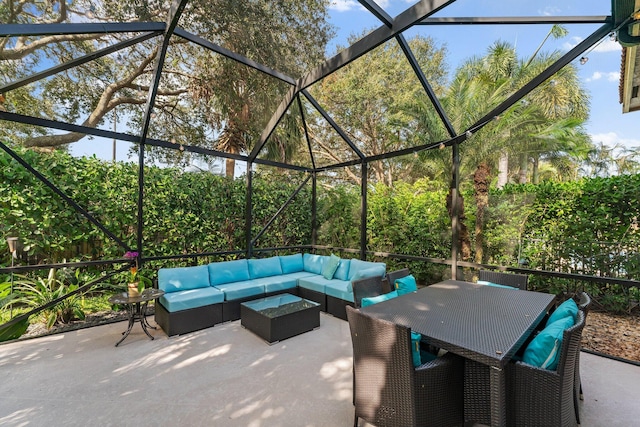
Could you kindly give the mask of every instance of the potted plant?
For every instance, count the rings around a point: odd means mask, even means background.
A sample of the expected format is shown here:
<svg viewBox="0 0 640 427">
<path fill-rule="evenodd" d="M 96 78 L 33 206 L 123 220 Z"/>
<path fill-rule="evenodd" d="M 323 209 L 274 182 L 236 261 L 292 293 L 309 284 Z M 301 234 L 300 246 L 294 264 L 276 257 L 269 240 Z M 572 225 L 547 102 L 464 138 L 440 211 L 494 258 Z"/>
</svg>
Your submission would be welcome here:
<svg viewBox="0 0 640 427">
<path fill-rule="evenodd" d="M 125 258 L 136 259 L 136 263 L 131 266 L 128 273 L 127 278 L 127 287 L 128 295 L 131 297 L 139 296 L 140 294 L 146 287 L 151 285 L 151 279 L 147 277 L 142 273 L 138 267 L 137 260 L 138 252 L 128 252 L 125 254 Z"/>
</svg>

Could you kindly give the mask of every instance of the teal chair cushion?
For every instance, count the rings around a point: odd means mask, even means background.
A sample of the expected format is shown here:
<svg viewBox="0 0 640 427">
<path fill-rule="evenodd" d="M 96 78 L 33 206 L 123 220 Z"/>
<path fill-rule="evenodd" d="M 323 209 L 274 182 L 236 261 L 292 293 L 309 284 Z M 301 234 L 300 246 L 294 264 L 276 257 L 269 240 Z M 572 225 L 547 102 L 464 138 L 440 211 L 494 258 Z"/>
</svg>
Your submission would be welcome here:
<svg viewBox="0 0 640 427">
<path fill-rule="evenodd" d="M 411 334 L 412 351 L 413 363 L 414 367 L 420 366 L 422 364 L 420 348 L 421 334 L 412 331 Z"/>
<path fill-rule="evenodd" d="M 557 307 L 555 311 L 551 314 L 546 324 L 550 325 L 555 322 L 566 317 L 571 317 L 575 323 L 579 309 L 577 305 L 574 300 L 570 298 Z"/>
<path fill-rule="evenodd" d="M 545 327 L 530 343 L 525 350 L 522 360 L 528 364 L 550 370 L 556 370 L 558 363 L 561 349 L 564 330 L 573 326 L 576 322 L 570 317 L 565 317 Z"/>
<path fill-rule="evenodd" d="M 417 284 L 414 275 L 409 275 L 398 279 L 394 282 L 394 287 L 397 291 L 400 296 L 407 293 L 413 292 L 417 290 Z"/>
<path fill-rule="evenodd" d="M 330 280 L 333 278 L 335 273 L 339 266 L 340 262 L 340 258 L 332 253 L 324 265 L 322 271 L 322 275 L 325 279 Z"/>
<path fill-rule="evenodd" d="M 382 302 L 394 298 L 398 296 L 398 292 L 397 291 L 393 291 L 388 293 L 372 297 L 366 297 L 361 299 L 361 307 L 364 307 Z"/>
</svg>

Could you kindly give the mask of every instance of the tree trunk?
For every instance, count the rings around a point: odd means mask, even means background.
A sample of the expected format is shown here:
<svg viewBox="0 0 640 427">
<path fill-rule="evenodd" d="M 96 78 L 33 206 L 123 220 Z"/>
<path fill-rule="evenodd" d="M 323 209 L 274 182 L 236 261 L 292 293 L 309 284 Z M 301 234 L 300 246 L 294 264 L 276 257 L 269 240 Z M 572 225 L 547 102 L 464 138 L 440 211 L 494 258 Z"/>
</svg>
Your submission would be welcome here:
<svg viewBox="0 0 640 427">
<path fill-rule="evenodd" d="M 498 169 L 499 169 L 498 175 L 497 188 L 500 189 L 504 187 L 508 182 L 508 155 L 506 152 L 501 154 L 499 161 Z"/>
<path fill-rule="evenodd" d="M 538 184 L 539 182 L 539 158 L 538 156 L 534 156 L 533 160 L 532 181 L 533 184 Z"/>
<path fill-rule="evenodd" d="M 482 263 L 484 256 L 483 246 L 484 242 L 484 234 L 485 214 L 488 203 L 488 195 L 490 180 L 490 169 L 486 162 L 481 162 L 478 166 L 474 175 L 474 193 L 476 200 L 476 204 L 477 210 L 475 228 L 475 263 Z"/>
<path fill-rule="evenodd" d="M 526 154 L 521 154 L 520 157 L 520 166 L 519 177 L 518 182 L 521 184 L 525 184 L 527 183 L 528 161 L 528 155 Z"/>
<path fill-rule="evenodd" d="M 458 197 L 459 215 L 459 244 L 462 261 L 469 261 L 471 254 L 471 245 L 469 232 L 465 222 L 466 218 L 464 211 L 464 199 L 459 193 Z M 446 202 L 449 215 L 451 219 L 453 218 L 452 203 L 452 195 L 450 190 L 447 196 Z"/>
</svg>

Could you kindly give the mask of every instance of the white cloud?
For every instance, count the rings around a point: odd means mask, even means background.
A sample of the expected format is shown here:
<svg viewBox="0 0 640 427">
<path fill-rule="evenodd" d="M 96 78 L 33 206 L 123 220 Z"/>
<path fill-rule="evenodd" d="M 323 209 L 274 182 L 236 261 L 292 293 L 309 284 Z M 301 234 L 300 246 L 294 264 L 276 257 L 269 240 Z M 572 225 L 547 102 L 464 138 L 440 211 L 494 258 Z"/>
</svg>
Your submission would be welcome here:
<svg viewBox="0 0 640 427">
<path fill-rule="evenodd" d="M 354 0 L 331 0 L 329 8 L 337 11 L 342 12 L 348 11 L 356 9 L 362 10 L 366 10 L 358 1 Z M 393 0 L 378 0 L 376 2 L 379 7 L 386 9 L 390 4 Z M 400 3 L 410 4 L 415 2 L 415 0 L 401 0 Z"/>
<path fill-rule="evenodd" d="M 640 147 L 640 140 L 636 139 L 622 138 L 617 133 L 613 132 L 606 133 L 594 134 L 589 135 L 594 143 L 602 143 L 610 147 L 621 146 L 629 148 Z"/>
<path fill-rule="evenodd" d="M 539 10 L 538 13 L 543 16 L 554 16 L 559 14 L 560 10 L 560 8 L 553 6 L 548 6 L 543 9 L 544 10 Z"/>
<path fill-rule="evenodd" d="M 595 52 L 599 53 L 621 51 L 621 46 L 618 42 L 610 40 L 608 36 L 604 39 L 594 48 L 591 51 L 587 50 L 588 54 Z M 569 42 L 565 42 L 562 47 L 567 51 L 573 48 L 579 44 L 583 39 L 579 37 L 572 37 Z"/>
<path fill-rule="evenodd" d="M 329 8 L 335 10 L 342 12 L 351 10 L 358 7 L 362 7 L 361 6 L 357 1 L 351 0 L 332 0 L 330 5 Z"/>
<path fill-rule="evenodd" d="M 593 73 L 591 77 L 586 78 L 586 81 L 589 82 L 599 80 L 604 78 L 605 79 L 610 82 L 619 82 L 620 80 L 620 72 L 601 72 L 597 71 Z"/>
</svg>

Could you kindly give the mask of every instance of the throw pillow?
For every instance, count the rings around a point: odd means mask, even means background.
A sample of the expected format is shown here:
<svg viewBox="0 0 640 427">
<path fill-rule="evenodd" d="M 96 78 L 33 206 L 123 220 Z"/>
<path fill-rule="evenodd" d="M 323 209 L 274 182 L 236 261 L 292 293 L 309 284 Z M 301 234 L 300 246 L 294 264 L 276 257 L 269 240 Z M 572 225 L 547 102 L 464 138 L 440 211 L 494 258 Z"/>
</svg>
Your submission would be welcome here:
<svg viewBox="0 0 640 427">
<path fill-rule="evenodd" d="M 420 348 L 421 334 L 412 331 L 411 334 L 412 351 L 413 363 L 414 367 L 420 366 L 422 364 L 421 357 Z"/>
<path fill-rule="evenodd" d="M 325 279 L 330 280 L 332 279 L 340 263 L 340 258 L 332 253 L 327 261 L 326 261 L 322 271 L 322 275 Z"/>
<path fill-rule="evenodd" d="M 394 282 L 394 287 L 397 291 L 399 295 L 401 295 L 412 292 L 417 290 L 417 286 L 415 278 L 412 274 L 398 279 Z"/>
<path fill-rule="evenodd" d="M 555 311 L 552 313 L 547 321 L 546 325 L 550 325 L 555 322 L 566 317 L 571 317 L 575 324 L 575 322 L 579 309 L 577 305 L 574 300 L 570 298 L 557 307 Z"/>
<path fill-rule="evenodd" d="M 361 307 L 364 307 L 382 302 L 394 298 L 398 296 L 398 292 L 397 291 L 393 291 L 388 293 L 372 297 L 366 297 L 361 299 Z"/>
<path fill-rule="evenodd" d="M 530 343 L 525 350 L 522 360 L 526 363 L 534 366 L 552 370 L 556 370 L 558 364 L 562 343 L 564 330 L 573 326 L 576 322 L 570 317 L 565 317 L 544 328 Z"/>
</svg>

